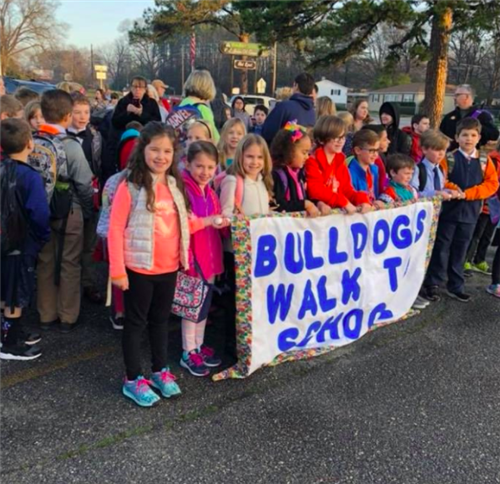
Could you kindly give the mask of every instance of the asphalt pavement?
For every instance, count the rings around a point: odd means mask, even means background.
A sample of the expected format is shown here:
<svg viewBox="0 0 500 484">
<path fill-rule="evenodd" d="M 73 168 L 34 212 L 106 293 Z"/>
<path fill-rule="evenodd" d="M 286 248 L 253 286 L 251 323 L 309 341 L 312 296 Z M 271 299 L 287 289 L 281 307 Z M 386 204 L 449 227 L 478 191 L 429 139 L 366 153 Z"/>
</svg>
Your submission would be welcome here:
<svg viewBox="0 0 500 484">
<path fill-rule="evenodd" d="M 170 335 L 171 364 L 183 394 L 174 400 L 164 400 L 153 409 L 141 409 L 121 395 L 122 363 L 119 332 L 113 330 L 104 307 L 84 303 L 80 327 L 71 334 L 44 333 L 42 358 L 32 362 L 1 362 L 1 482 L 5 484 L 142 483 L 313 484 L 376 483 L 421 484 L 500 483 L 500 302 L 483 291 L 490 278 L 477 274 L 466 283 L 474 298 L 468 305 L 444 298 L 416 317 L 375 330 L 356 342 L 318 358 L 260 370 L 247 379 L 218 382 L 189 376 L 179 368 L 180 344 L 179 323 L 172 323 Z M 217 346 L 216 325 L 209 327 L 209 337 Z M 32 324 L 37 320 L 33 312 L 29 318 Z"/>
</svg>

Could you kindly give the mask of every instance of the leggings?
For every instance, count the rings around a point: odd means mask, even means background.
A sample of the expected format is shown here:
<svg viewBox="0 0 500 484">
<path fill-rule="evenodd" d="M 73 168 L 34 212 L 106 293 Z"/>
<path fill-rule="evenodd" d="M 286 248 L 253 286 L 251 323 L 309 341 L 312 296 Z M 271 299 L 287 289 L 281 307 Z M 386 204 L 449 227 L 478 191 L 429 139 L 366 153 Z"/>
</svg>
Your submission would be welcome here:
<svg viewBox="0 0 500 484">
<path fill-rule="evenodd" d="M 167 366 L 168 322 L 174 295 L 177 276 L 177 272 L 155 275 L 143 275 L 128 269 L 129 290 L 125 292 L 125 319 L 122 343 L 127 379 L 134 380 L 142 374 L 140 362 L 141 358 L 140 352 L 143 334 L 147 327 L 152 355 L 152 372 L 160 371 Z"/>
</svg>

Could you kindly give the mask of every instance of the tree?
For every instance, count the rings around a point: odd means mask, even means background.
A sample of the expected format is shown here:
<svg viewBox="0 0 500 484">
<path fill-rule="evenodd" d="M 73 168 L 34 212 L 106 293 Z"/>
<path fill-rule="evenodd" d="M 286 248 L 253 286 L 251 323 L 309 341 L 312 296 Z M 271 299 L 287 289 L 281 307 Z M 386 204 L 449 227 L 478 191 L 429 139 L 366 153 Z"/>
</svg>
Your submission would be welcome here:
<svg viewBox="0 0 500 484">
<path fill-rule="evenodd" d="M 473 27 L 484 28 L 500 15 L 500 3 L 496 0 L 349 0 L 345 1 L 327 0 L 313 0 L 257 1 L 241 0 L 235 3 L 248 32 L 255 33 L 260 41 L 292 39 L 303 50 L 308 59 L 310 68 L 333 63 L 338 65 L 351 57 L 364 52 L 378 27 L 383 22 L 406 30 L 406 35 L 391 46 L 390 62 L 400 59 L 402 52 L 410 43 L 412 55 L 423 59 L 428 58 L 426 81 L 425 110 L 430 117 L 432 125 L 436 126 L 440 120 L 446 87 L 448 47 L 451 33 Z M 430 43 L 427 39 L 430 26 Z"/>
<path fill-rule="evenodd" d="M 35 49 L 40 50 L 58 42 L 65 27 L 63 23 L 58 22 L 55 18 L 55 12 L 59 4 L 56 0 L 2 0 L 0 7 L 0 70 L 2 75 L 6 74 L 13 59 L 18 60 L 19 56 Z"/>
<path fill-rule="evenodd" d="M 237 38 L 241 42 L 249 43 L 250 36 L 238 12 L 230 0 L 156 0 L 156 9 L 147 9 L 144 14 L 144 22 L 143 26 L 136 24 L 136 28 L 131 33 L 131 40 L 142 37 L 151 40 L 166 39 L 192 32 L 197 26 L 208 25 L 220 27 Z M 248 76 L 247 71 L 241 71 L 241 89 L 243 93 L 248 93 Z"/>
</svg>

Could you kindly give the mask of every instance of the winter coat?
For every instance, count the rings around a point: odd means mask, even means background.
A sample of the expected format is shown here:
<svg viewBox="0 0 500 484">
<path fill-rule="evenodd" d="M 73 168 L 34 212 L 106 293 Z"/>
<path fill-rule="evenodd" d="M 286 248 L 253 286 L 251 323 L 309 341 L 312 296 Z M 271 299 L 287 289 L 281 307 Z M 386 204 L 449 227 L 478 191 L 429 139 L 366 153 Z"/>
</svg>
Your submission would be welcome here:
<svg viewBox="0 0 500 484">
<path fill-rule="evenodd" d="M 393 122 L 391 125 L 386 127 L 387 133 L 390 143 L 387 153 L 390 155 L 396 153 L 410 155 L 412 141 L 410 137 L 399 128 L 400 119 L 399 106 L 390 102 L 385 102 L 380 106 L 379 115 L 383 112 L 389 113 L 393 117 Z"/>
<path fill-rule="evenodd" d="M 263 126 L 262 135 L 270 146 L 274 137 L 280 129 L 284 127 L 287 122 L 296 120 L 298 125 L 306 127 L 313 127 L 316 121 L 316 116 L 314 106 L 313 98 L 300 93 L 296 93 L 291 96 L 289 100 L 278 103 L 269 114 Z"/>
</svg>

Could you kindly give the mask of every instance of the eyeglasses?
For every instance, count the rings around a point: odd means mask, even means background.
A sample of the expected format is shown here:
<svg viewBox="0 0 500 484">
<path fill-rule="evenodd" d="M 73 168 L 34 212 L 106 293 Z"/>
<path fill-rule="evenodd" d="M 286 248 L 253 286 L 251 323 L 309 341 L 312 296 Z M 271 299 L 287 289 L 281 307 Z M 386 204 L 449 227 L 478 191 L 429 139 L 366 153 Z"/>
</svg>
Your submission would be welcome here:
<svg viewBox="0 0 500 484">
<path fill-rule="evenodd" d="M 369 153 L 370 154 L 377 154 L 379 153 L 379 149 L 360 148 L 361 150 Z"/>
<path fill-rule="evenodd" d="M 144 85 L 132 85 L 131 88 L 134 89 L 145 89 L 148 88 Z"/>
<path fill-rule="evenodd" d="M 334 138 L 331 138 L 330 141 L 334 141 L 336 142 L 341 141 L 346 139 L 346 137 L 347 136 L 343 135 L 342 136 Z"/>
<path fill-rule="evenodd" d="M 469 93 L 455 93 L 454 96 L 454 98 L 457 98 L 461 96 L 468 96 L 471 94 Z"/>
</svg>

